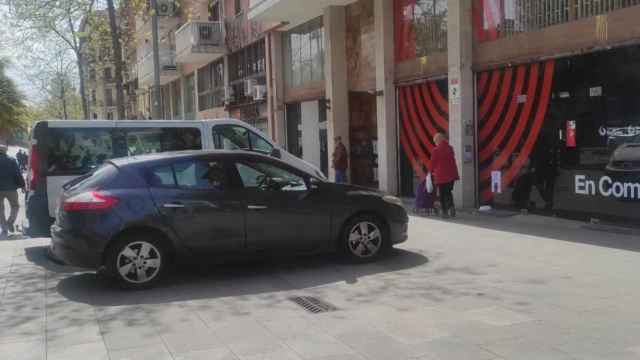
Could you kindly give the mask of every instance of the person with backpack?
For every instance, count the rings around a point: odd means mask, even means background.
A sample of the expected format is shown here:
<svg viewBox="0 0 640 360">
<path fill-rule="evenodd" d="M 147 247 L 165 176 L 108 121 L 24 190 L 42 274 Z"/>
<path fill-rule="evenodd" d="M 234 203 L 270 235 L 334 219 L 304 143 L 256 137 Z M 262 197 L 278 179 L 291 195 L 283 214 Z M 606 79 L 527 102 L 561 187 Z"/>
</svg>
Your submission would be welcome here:
<svg viewBox="0 0 640 360">
<path fill-rule="evenodd" d="M 4 145 L 0 145 L 0 228 L 0 239 L 6 239 L 9 232 L 15 232 L 14 223 L 18 215 L 19 207 L 18 194 L 17 189 L 25 189 L 25 183 L 16 160 L 7 155 L 8 148 Z M 5 199 L 9 202 L 11 209 L 9 219 L 5 218 Z"/>
</svg>

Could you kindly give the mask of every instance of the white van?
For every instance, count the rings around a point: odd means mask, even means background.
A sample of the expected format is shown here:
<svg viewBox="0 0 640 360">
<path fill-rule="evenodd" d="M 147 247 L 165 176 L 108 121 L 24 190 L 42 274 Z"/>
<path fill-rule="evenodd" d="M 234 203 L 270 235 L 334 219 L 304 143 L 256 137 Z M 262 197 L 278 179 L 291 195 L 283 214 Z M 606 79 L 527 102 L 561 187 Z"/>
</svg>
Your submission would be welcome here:
<svg viewBox="0 0 640 360">
<path fill-rule="evenodd" d="M 321 178 L 326 178 L 317 167 L 289 153 L 271 141 L 259 130 L 242 121 L 231 119 L 215 119 L 213 120 L 191 121 L 144 120 L 140 121 L 111 121 L 57 120 L 37 122 L 32 129 L 28 176 L 27 219 L 29 223 L 25 224 L 29 234 L 33 236 L 45 236 L 49 234 L 49 227 L 55 215 L 55 209 L 64 184 L 81 175 L 88 173 L 107 159 L 160 152 L 190 150 L 221 149 L 235 150 L 239 149 L 266 153 Z"/>
</svg>

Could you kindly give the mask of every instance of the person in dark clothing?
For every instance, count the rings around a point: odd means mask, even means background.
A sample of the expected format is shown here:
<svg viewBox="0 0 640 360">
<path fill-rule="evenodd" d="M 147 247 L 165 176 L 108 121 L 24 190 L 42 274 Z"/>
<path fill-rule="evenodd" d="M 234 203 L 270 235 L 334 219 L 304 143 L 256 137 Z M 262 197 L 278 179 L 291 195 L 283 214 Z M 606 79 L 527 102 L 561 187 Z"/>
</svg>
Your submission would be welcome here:
<svg viewBox="0 0 640 360">
<path fill-rule="evenodd" d="M 0 234 L 0 238 L 6 238 L 9 232 L 15 232 L 14 223 L 18 214 L 19 206 L 17 189 L 25 189 L 25 183 L 16 160 L 7 155 L 7 147 L 0 144 L 0 225 L 1 229 Z M 9 219 L 5 218 L 5 212 L 4 205 L 5 199 L 9 202 L 11 209 Z"/>
<path fill-rule="evenodd" d="M 346 148 L 342 141 L 341 137 L 337 136 L 335 139 L 335 148 L 333 154 L 333 166 L 335 170 L 335 183 L 347 183 L 348 156 Z"/>
<path fill-rule="evenodd" d="M 433 183 L 437 186 L 439 193 L 442 213 L 442 217 L 455 217 L 456 213 L 452 193 L 455 181 L 459 180 L 459 175 L 453 148 L 449 144 L 444 134 L 439 133 L 434 136 L 434 142 L 436 145 L 432 153 L 432 171 L 434 179 Z"/>
</svg>

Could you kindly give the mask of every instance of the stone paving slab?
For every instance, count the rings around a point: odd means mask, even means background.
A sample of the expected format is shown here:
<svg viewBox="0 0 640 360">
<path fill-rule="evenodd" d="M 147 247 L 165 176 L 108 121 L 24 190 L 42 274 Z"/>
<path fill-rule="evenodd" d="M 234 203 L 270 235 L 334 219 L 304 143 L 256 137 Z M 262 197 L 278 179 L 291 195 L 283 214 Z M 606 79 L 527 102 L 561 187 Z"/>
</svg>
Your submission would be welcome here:
<svg viewBox="0 0 640 360">
<path fill-rule="evenodd" d="M 637 305 L 640 294 L 637 278 L 640 255 L 640 239 L 632 234 L 595 232 L 575 222 L 530 216 L 504 219 L 461 215 L 460 219 L 448 222 L 413 217 L 410 226 L 410 239 L 389 256 L 374 264 L 348 265 L 327 255 L 272 263 L 217 266 L 205 271 L 184 270 L 176 273 L 161 287 L 147 291 L 131 292 L 113 288 L 89 271 L 52 264 L 44 255 L 49 239 L 27 239 L 0 241 L 0 359 L 72 359 L 295 360 L 396 360 L 614 359 L 640 359 L 640 311 Z M 340 308 L 336 312 L 310 314 L 287 299 L 293 296 L 316 296 Z"/>
</svg>

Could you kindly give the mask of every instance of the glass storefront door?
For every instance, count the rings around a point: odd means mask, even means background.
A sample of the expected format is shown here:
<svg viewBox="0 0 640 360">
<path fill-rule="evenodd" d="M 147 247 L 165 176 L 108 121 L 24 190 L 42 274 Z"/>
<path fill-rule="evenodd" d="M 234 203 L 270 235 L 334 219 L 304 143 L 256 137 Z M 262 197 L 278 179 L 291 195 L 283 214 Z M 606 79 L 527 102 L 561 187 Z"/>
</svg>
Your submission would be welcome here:
<svg viewBox="0 0 640 360">
<path fill-rule="evenodd" d="M 640 47 L 634 46 L 607 51 L 496 70 L 478 74 L 479 174 L 481 204 L 551 212 L 562 215 L 604 218 L 640 218 L 640 213 L 634 211 L 640 204 Z"/>
</svg>

